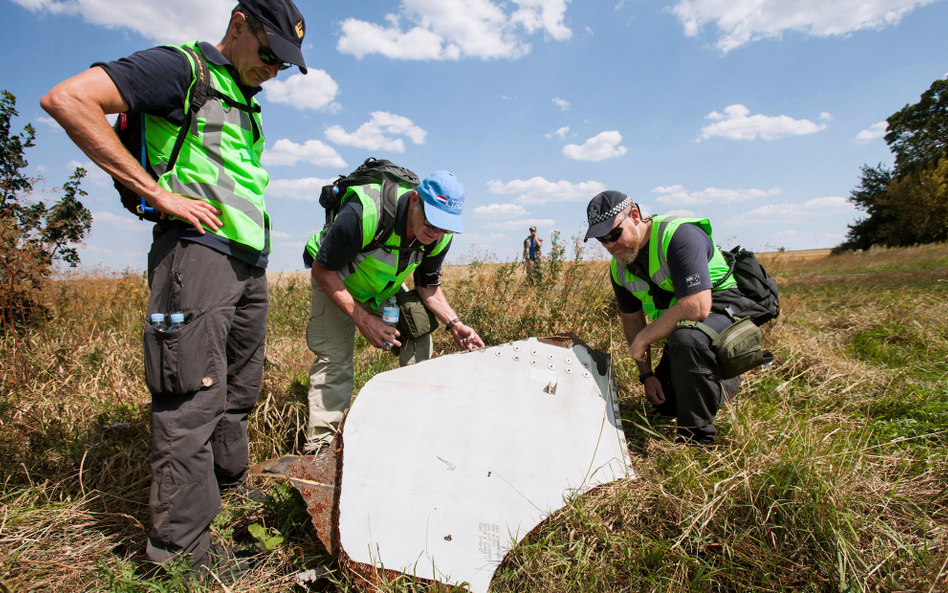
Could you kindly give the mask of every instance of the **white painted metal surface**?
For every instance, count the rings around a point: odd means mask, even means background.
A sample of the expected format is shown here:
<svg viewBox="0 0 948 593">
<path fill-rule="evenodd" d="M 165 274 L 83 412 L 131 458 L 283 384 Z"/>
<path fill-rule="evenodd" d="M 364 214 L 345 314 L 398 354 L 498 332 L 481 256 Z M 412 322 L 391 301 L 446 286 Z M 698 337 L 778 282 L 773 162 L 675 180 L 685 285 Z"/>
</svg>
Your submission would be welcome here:
<svg viewBox="0 0 948 593">
<path fill-rule="evenodd" d="M 610 369 L 601 375 L 584 347 L 563 348 L 544 344 L 531 339 L 470 353 L 452 355 L 377 375 L 360 392 L 345 422 L 339 528 L 341 546 L 352 560 L 451 584 L 466 582 L 473 593 L 486 592 L 495 569 L 511 547 L 551 513 L 564 505 L 564 497 L 611 481 L 632 476 L 625 440 L 618 420 Z"/>
</svg>

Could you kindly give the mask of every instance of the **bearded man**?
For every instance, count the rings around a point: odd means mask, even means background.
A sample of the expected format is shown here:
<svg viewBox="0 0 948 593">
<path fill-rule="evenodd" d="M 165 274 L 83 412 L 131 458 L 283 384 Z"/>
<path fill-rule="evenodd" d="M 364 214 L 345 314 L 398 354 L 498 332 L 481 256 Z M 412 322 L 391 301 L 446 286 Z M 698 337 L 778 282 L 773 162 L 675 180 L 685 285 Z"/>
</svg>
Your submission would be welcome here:
<svg viewBox="0 0 948 593">
<path fill-rule="evenodd" d="M 678 441 L 712 445 L 717 434 L 713 423 L 720 406 L 737 391 L 740 378 L 723 380 L 720 365 L 710 346 L 711 339 L 703 331 L 679 323 L 698 320 L 720 333 L 733 322 L 728 310 L 731 305 L 743 305 L 747 300 L 738 290 L 721 251 L 713 243 L 710 223 L 705 219 L 664 216 L 643 217 L 639 207 L 626 195 L 617 191 L 604 191 L 594 197 L 587 206 L 588 229 L 585 239 L 596 238 L 612 254 L 611 275 L 623 329 L 632 357 L 636 362 L 647 399 L 664 416 L 677 418 Z M 650 346 L 663 340 L 662 359 L 653 371 Z"/>
</svg>

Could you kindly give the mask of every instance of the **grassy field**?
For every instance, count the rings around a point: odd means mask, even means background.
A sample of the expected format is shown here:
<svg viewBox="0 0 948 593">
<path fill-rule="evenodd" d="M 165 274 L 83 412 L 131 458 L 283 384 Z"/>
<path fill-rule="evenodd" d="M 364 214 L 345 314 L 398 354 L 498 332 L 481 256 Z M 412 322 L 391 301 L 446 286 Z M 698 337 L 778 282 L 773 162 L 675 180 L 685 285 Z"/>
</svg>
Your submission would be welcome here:
<svg viewBox="0 0 948 593">
<path fill-rule="evenodd" d="M 719 445 L 706 449 L 673 444 L 674 429 L 649 411 L 621 334 L 605 261 L 561 261 L 555 248 L 540 287 L 527 285 L 516 263 L 476 263 L 447 270 L 444 286 L 456 310 L 490 344 L 571 330 L 614 358 L 623 422 L 638 479 L 611 485 L 570 501 L 533 539 L 514 548 L 492 584 L 493 592 L 678 591 L 947 592 L 948 580 L 948 244 L 831 256 L 826 251 L 765 254 L 762 259 L 781 284 L 782 317 L 765 329 L 765 341 L 778 358 L 772 367 L 747 374 L 738 397 L 718 415 Z M 202 591 L 206 587 L 180 578 L 152 581 L 141 576 L 148 520 L 149 397 L 142 374 L 141 337 L 148 291 L 140 274 L 109 277 L 70 275 L 50 285 L 43 295 L 46 321 L 17 340 L 6 334 L 0 360 L 0 591 Z M 258 461 L 296 450 L 305 424 L 307 372 L 311 359 L 303 337 L 309 310 L 309 280 L 303 273 L 272 277 L 267 360 L 258 408 L 250 419 L 251 460 Z M 229 592 L 291 590 L 294 573 L 326 563 L 332 570 L 321 591 L 357 591 L 319 547 L 299 495 L 279 482 L 259 479 L 253 483 L 272 495 L 263 505 L 230 495 L 213 527 L 217 538 L 248 548 L 277 534 L 283 541 L 262 553 L 252 576 L 228 588 Z M 356 338 L 356 389 L 377 372 L 395 367 L 395 359 Z M 387 585 L 384 591 L 417 591 L 406 578 Z M 454 351 L 445 332 L 436 332 L 436 350 Z M 205 589 L 222 590 L 213 580 Z"/>
</svg>

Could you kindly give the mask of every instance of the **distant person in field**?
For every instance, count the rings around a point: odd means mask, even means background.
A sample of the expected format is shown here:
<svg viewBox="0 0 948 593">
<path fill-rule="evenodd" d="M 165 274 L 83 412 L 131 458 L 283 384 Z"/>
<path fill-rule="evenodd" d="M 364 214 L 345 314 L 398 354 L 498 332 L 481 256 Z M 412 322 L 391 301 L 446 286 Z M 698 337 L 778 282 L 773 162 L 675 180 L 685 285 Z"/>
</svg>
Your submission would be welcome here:
<svg viewBox="0 0 948 593">
<path fill-rule="evenodd" d="M 595 196 L 587 206 L 588 230 L 584 239 L 596 238 L 610 252 L 612 285 L 618 304 L 623 331 L 648 399 L 663 416 L 677 418 L 677 432 L 679 441 L 713 444 L 717 432 L 713 424 L 719 408 L 739 387 L 740 377 L 722 381 L 720 365 L 710 347 L 710 338 L 700 330 L 678 326 L 681 321 L 701 321 L 719 333 L 733 322 L 725 310 L 732 302 L 748 302 L 737 289 L 734 277 L 728 275 L 729 266 L 712 239 L 710 222 L 706 219 L 665 216 L 643 217 L 639 208 L 628 196 L 617 191 L 605 191 Z M 649 346 L 663 341 L 661 362 L 653 369 Z M 715 286 L 726 275 L 727 280 Z"/>
<path fill-rule="evenodd" d="M 532 284 L 542 280 L 541 257 L 541 248 L 544 241 L 537 236 L 537 230 L 536 226 L 531 226 L 529 230 L 529 234 L 523 243 L 523 251 L 522 260 L 528 281 Z"/>
<path fill-rule="evenodd" d="M 307 73 L 301 49 L 305 28 L 304 18 L 291 0 L 242 0 L 231 15 L 224 38 L 216 46 L 203 41 L 153 48 L 113 62 L 101 63 L 57 85 L 40 102 L 90 159 L 161 213 L 148 259 L 148 279 L 151 292 L 148 313 L 185 314 L 184 329 L 166 332 L 147 326 L 144 341 L 146 380 L 152 394 L 151 519 L 146 558 L 159 566 L 183 558 L 195 569 L 235 570 L 241 567 L 230 551 L 211 543 L 210 525 L 221 507 L 221 490 L 235 489 L 246 494 L 262 494 L 244 486 L 248 461 L 247 419 L 260 393 L 268 309 L 267 262 L 270 251 L 270 223 L 263 200 L 269 177 L 260 163 L 265 141 L 256 96 L 263 83 L 294 64 Z M 123 145 L 104 116 L 116 113 L 139 114 L 144 123 L 148 161 L 159 177 L 156 181 Z M 215 95 L 200 109 L 172 170 L 166 170 L 171 150 L 186 119 L 190 93 L 197 86 L 200 58 L 206 61 Z"/>
<path fill-rule="evenodd" d="M 382 247 L 365 251 L 377 230 L 378 218 L 373 216 L 371 225 L 366 224 L 366 213 L 381 211 L 381 185 L 352 186 L 348 188 L 337 216 L 328 230 L 318 232 L 310 240 L 304 252 L 304 263 L 312 268 L 312 309 L 307 328 L 307 345 L 317 358 L 310 369 L 309 421 L 305 451 L 315 455 L 330 443 L 351 400 L 353 385 L 354 332 L 356 327 L 371 345 L 382 349 L 399 348 L 399 364 L 403 366 L 430 359 L 433 350 L 431 333 L 415 336 L 401 334 L 381 320 L 382 308 L 390 297 L 397 295 L 400 301 L 415 301 L 412 310 L 420 317 L 427 316 L 426 309 L 442 322 L 459 346 L 466 349 L 483 347 L 484 343 L 474 329 L 464 324 L 449 304 L 440 286 L 441 267 L 451 245 L 453 233 L 463 232 L 462 215 L 465 192 L 459 180 L 448 171 L 436 171 L 423 179 L 417 189 L 399 187 L 394 231 Z M 416 287 L 410 295 L 403 283 L 410 274 Z"/>
</svg>

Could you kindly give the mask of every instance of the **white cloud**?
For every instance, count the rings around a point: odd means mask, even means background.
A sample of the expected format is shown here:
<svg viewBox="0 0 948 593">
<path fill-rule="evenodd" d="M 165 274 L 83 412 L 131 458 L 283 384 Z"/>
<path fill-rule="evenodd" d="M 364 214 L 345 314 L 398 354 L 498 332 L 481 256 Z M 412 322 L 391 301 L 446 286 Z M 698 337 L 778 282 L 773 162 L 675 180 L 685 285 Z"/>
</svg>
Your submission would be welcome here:
<svg viewBox="0 0 948 593">
<path fill-rule="evenodd" d="M 565 156 L 574 160 L 589 161 L 601 161 L 610 158 L 621 156 L 627 152 L 627 148 L 619 145 L 622 139 L 621 134 L 617 131 L 605 131 L 591 138 L 590 138 L 582 145 L 569 144 L 564 147 L 562 151 Z"/>
<path fill-rule="evenodd" d="M 521 206 L 508 203 L 496 203 L 486 206 L 482 206 L 474 209 L 473 214 L 481 216 L 496 216 L 500 215 L 509 216 L 519 216 L 525 214 L 526 210 Z"/>
<path fill-rule="evenodd" d="M 678 217 L 685 217 L 694 218 L 698 216 L 694 211 L 683 209 L 677 209 L 663 212 L 664 215 Z"/>
<path fill-rule="evenodd" d="M 500 230 L 508 230 L 527 229 L 531 226 L 551 226 L 556 222 L 552 219 L 521 219 L 523 220 L 497 222 L 493 223 L 489 223 L 485 225 L 488 228 Z"/>
<path fill-rule="evenodd" d="M 936 0 L 836 0 L 829 2 L 814 0 L 748 0 L 736 2 L 725 0 L 679 0 L 672 10 L 683 25 L 686 36 L 695 37 L 706 24 L 715 23 L 718 37 L 715 47 L 724 53 L 745 44 L 767 38 L 780 38 L 784 32 L 796 32 L 815 37 L 842 36 L 863 29 L 878 29 L 897 24 L 901 18 L 916 8 L 932 3 Z"/>
<path fill-rule="evenodd" d="M 785 115 L 775 116 L 754 115 L 750 117 L 750 111 L 745 106 L 738 104 L 727 106 L 723 114 L 714 111 L 705 118 L 717 122 L 702 128 L 702 136 L 695 141 L 699 141 L 718 136 L 738 140 L 754 140 L 759 137 L 766 140 L 777 139 L 787 135 L 802 135 L 815 133 L 826 128 L 826 124 L 816 124 L 807 119 L 797 120 Z"/>
<path fill-rule="evenodd" d="M 286 233 L 278 231 L 273 231 L 271 230 L 270 234 L 272 238 L 279 239 L 287 239 L 291 236 L 290 235 Z"/>
<path fill-rule="evenodd" d="M 657 187 L 651 191 L 655 194 L 660 194 L 657 200 L 663 204 L 670 204 L 676 206 L 691 206 L 697 204 L 709 204 L 716 203 L 727 204 L 733 202 L 745 202 L 749 200 L 755 200 L 780 195 L 780 187 L 767 190 L 757 189 L 720 189 L 712 187 L 696 192 L 690 192 L 680 185 L 673 185 L 668 187 Z"/>
<path fill-rule="evenodd" d="M 555 202 L 578 201 L 589 200 L 596 194 L 606 189 L 605 185 L 596 181 L 588 181 L 574 184 L 564 180 L 553 182 L 538 176 L 528 180 L 513 180 L 507 183 L 497 180 L 488 181 L 488 189 L 490 193 L 508 195 L 519 194 L 514 201 L 520 204 L 531 205 Z"/>
<path fill-rule="evenodd" d="M 770 224 L 779 223 L 783 225 L 800 225 L 807 224 L 812 221 L 814 217 L 824 217 L 828 215 L 848 213 L 855 210 L 854 205 L 844 197 L 830 196 L 808 200 L 803 204 L 784 203 L 768 205 L 760 207 L 730 219 L 727 224 L 737 226 Z"/>
<path fill-rule="evenodd" d="M 113 182 L 111 176 L 104 171 L 91 161 L 81 162 L 75 160 L 71 160 L 66 167 L 71 173 L 76 167 L 81 167 L 85 169 L 87 174 L 85 180 L 92 183 L 97 186 L 102 187 L 112 186 Z"/>
<path fill-rule="evenodd" d="M 769 190 L 749 189 L 733 190 L 721 189 L 710 187 L 698 192 L 690 192 L 680 185 L 653 188 L 652 193 L 660 194 L 656 201 L 665 204 L 680 206 L 703 204 L 740 202 L 755 199 L 760 199 L 781 194 L 781 189 L 773 188 Z"/>
<path fill-rule="evenodd" d="M 831 114 L 827 112 L 821 112 L 819 116 L 819 119 L 826 121 L 832 121 L 832 118 L 833 119 Z"/>
<path fill-rule="evenodd" d="M 36 120 L 46 125 L 55 130 L 62 130 L 62 128 L 56 120 L 50 117 L 37 117 Z"/>
<path fill-rule="evenodd" d="M 588 35 L 590 36 L 594 36 L 595 34 L 593 30 L 593 29 L 588 26 L 586 26 L 585 29 Z"/>
<path fill-rule="evenodd" d="M 556 105 L 563 111 L 568 111 L 570 108 L 570 102 L 566 100 L 557 97 L 552 99 L 552 102 Z"/>
<path fill-rule="evenodd" d="M 887 121 L 881 121 L 870 126 L 870 127 L 859 132 L 853 140 L 854 143 L 862 144 L 870 142 L 872 140 L 883 137 L 886 133 L 887 129 Z"/>
<path fill-rule="evenodd" d="M 322 187 L 331 184 L 335 178 L 326 179 L 309 177 L 311 178 L 291 179 L 271 179 L 266 192 L 268 197 L 297 199 L 309 201 L 318 201 Z"/>
<path fill-rule="evenodd" d="M 402 0 L 398 14 L 385 15 L 386 24 L 382 25 L 349 18 L 341 23 L 342 32 L 336 48 L 341 53 L 354 55 L 358 60 L 369 54 L 380 54 L 389 58 L 407 60 L 457 60 L 463 58 L 498 59 L 514 59 L 522 57 L 531 51 L 531 46 L 523 37 L 541 30 L 557 41 L 568 40 L 573 33 L 563 22 L 568 0 L 514 0 L 518 7 L 513 13 L 506 12 L 507 4 L 496 4 L 491 0 Z"/>
<path fill-rule="evenodd" d="M 557 136 L 561 139 L 565 139 L 565 135 L 568 133 L 570 128 L 567 125 L 558 129 L 554 132 L 547 133 L 545 136 L 547 139 L 551 139 L 555 136 Z"/>
<path fill-rule="evenodd" d="M 293 106 L 300 110 L 310 109 L 335 111 L 339 109 L 340 105 L 334 101 L 339 91 L 338 84 L 323 70 L 309 68 L 306 75 L 299 73 L 282 80 L 274 78 L 264 83 L 266 99 L 270 102 L 288 104 Z"/>
<path fill-rule="evenodd" d="M 620 0 L 616 6 L 613 8 L 616 10 L 620 10 L 623 6 L 625 2 L 625 0 Z"/>
<path fill-rule="evenodd" d="M 300 162 L 305 162 L 324 167 L 346 168 L 347 164 L 334 149 L 318 140 L 308 140 L 302 145 L 293 142 L 288 139 L 280 139 L 275 142 L 273 147 L 265 150 L 262 157 L 262 164 L 269 166 L 293 166 Z"/>
<path fill-rule="evenodd" d="M 49 167 L 45 165 L 38 165 L 35 167 L 38 172 L 45 172 L 49 171 Z"/>
<path fill-rule="evenodd" d="M 92 232 L 97 236 L 100 232 L 113 234 L 117 233 L 146 236 L 152 234 L 153 229 L 153 225 L 141 222 L 133 215 L 129 213 L 125 215 L 117 215 L 107 211 L 92 212 L 93 225 Z M 86 245 L 86 248 L 95 249 L 93 245 Z"/>
<path fill-rule="evenodd" d="M 372 150 L 382 150 L 401 153 L 405 153 L 405 144 L 401 138 L 392 138 L 391 135 L 405 135 L 415 144 L 424 144 L 427 132 L 414 124 L 411 120 L 405 117 L 381 111 L 371 112 L 372 119 L 361 126 L 353 133 L 346 133 L 341 126 L 335 125 L 328 128 L 325 132 L 326 138 L 337 144 Z"/>
<path fill-rule="evenodd" d="M 203 39 L 214 43 L 223 38 L 229 19 L 230 12 L 235 4 L 234 0 L 166 0 L 159 2 L 140 0 L 13 0 L 18 4 L 34 12 L 42 12 L 58 15 L 80 16 L 88 23 L 112 29 L 131 30 L 159 43 L 181 43 L 195 39 Z"/>
</svg>

